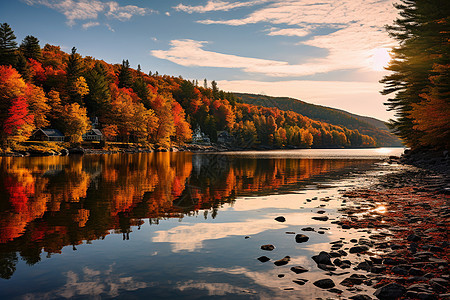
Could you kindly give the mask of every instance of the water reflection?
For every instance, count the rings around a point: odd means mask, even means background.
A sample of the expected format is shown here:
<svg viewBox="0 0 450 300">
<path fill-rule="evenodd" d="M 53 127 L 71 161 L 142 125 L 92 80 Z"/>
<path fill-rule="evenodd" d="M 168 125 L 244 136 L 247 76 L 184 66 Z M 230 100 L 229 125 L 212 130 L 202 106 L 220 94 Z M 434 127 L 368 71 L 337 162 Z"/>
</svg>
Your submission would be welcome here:
<svg viewBox="0 0 450 300">
<path fill-rule="evenodd" d="M 29 266 L 41 261 L 41 252 L 46 252 L 48 257 L 55 253 L 60 253 L 64 247 L 69 246 L 74 250 L 82 243 L 105 238 L 110 233 L 120 234 L 123 240 L 130 240 L 134 229 L 139 228 L 147 218 L 154 225 L 165 219 L 200 215 L 204 219 L 215 218 L 225 202 L 232 206 L 238 196 L 260 196 L 303 189 L 314 180 L 325 180 L 346 174 L 356 169 L 360 170 L 373 166 L 373 160 L 351 160 L 303 159 L 291 158 L 261 159 L 217 154 L 195 155 L 188 153 L 155 153 L 150 154 L 87 156 L 28 158 L 0 158 L 0 278 L 8 279 L 13 276 L 20 256 Z M 193 226 L 179 226 L 167 231 L 158 231 L 153 241 L 173 242 L 173 251 L 192 251 L 201 248 L 204 240 L 222 238 L 241 233 L 242 222 L 209 224 L 199 222 Z M 246 230 L 251 234 L 256 234 L 266 229 L 268 220 L 248 220 Z M 79 287 L 79 282 L 71 275 L 71 285 Z M 279 228 L 286 226 L 278 223 Z M 246 210 L 240 205 L 240 210 Z"/>
</svg>

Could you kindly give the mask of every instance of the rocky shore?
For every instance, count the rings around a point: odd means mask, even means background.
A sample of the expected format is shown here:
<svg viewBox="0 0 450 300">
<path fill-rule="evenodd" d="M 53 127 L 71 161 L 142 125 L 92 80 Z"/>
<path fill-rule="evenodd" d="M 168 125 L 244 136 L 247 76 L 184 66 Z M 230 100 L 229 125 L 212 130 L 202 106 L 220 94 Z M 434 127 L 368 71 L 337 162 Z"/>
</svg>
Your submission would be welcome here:
<svg viewBox="0 0 450 300">
<path fill-rule="evenodd" d="M 289 270 L 298 276 L 292 282 L 299 285 L 314 285 L 317 290 L 328 291 L 329 296 L 314 299 L 357 299 L 361 300 L 374 299 L 388 300 L 403 299 L 418 299 L 427 300 L 450 299 L 449 246 L 450 192 L 450 182 L 447 169 L 442 167 L 448 164 L 448 154 L 443 152 L 421 155 L 408 152 L 401 157 L 391 157 L 387 161 L 390 165 L 382 175 L 374 175 L 375 182 L 368 187 L 342 191 L 339 197 L 341 204 L 338 215 L 328 217 L 325 210 L 319 210 L 312 219 L 322 221 L 324 231 L 333 228 L 342 233 L 340 238 L 330 242 L 328 248 L 310 257 L 318 268 L 309 268 L 305 265 L 293 265 Z M 310 230 L 324 235 L 312 227 L 303 227 L 302 233 L 286 232 L 295 235 L 295 242 L 308 244 Z M 291 258 L 287 256 L 273 262 L 277 266 L 288 264 Z M 272 251 L 276 245 L 267 244 L 260 247 L 265 251 Z M 271 259 L 265 255 L 258 258 L 260 262 L 266 263 Z M 280 223 L 286 221 L 282 215 L 273 220 Z M 306 201 L 327 201 L 315 197 Z M 307 275 L 319 271 L 319 275 Z M 426 165 L 431 160 L 437 162 Z M 289 287 L 284 290 L 294 290 Z M 285 273 L 278 276 L 284 277 Z"/>
<path fill-rule="evenodd" d="M 450 281 L 449 258 L 450 183 L 447 169 L 440 167 L 448 162 L 448 157 L 441 158 L 435 153 L 418 161 L 408 153 L 401 158 L 391 158 L 389 162 L 414 162 L 417 166 L 429 160 L 438 161 L 429 168 L 425 169 L 405 165 L 400 172 L 381 176 L 377 184 L 367 189 L 352 190 L 342 194 L 343 208 L 340 209 L 341 217 L 337 220 L 331 222 L 345 231 L 353 231 L 365 233 L 365 237 L 347 240 L 344 238 L 330 243 L 330 250 L 321 252 L 312 257 L 319 269 L 325 270 L 330 277 L 312 283 L 316 286 L 338 295 L 340 299 L 423 299 L 450 299 L 449 285 Z M 348 273 L 346 278 L 342 280 L 342 276 L 337 277 L 331 275 L 340 275 Z M 344 298 L 344 289 L 352 295 Z"/>
</svg>

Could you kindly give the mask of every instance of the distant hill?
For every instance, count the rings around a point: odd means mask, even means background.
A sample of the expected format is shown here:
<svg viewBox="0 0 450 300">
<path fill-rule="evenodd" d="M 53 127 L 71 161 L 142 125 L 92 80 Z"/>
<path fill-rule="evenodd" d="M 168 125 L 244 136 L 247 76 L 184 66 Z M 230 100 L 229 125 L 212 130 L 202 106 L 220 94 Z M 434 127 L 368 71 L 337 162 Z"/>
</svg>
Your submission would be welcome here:
<svg viewBox="0 0 450 300">
<path fill-rule="evenodd" d="M 274 107 L 286 111 L 293 111 L 310 118 L 335 125 L 343 126 L 352 129 L 357 129 L 360 133 L 368 135 L 376 139 L 378 146 L 402 146 L 401 140 L 390 132 L 384 122 L 371 117 L 361 116 L 338 109 L 307 103 L 300 100 L 287 97 L 274 97 L 263 95 L 240 93 L 233 93 L 238 97 L 242 99 L 243 103 L 258 105 L 266 107 Z"/>
</svg>

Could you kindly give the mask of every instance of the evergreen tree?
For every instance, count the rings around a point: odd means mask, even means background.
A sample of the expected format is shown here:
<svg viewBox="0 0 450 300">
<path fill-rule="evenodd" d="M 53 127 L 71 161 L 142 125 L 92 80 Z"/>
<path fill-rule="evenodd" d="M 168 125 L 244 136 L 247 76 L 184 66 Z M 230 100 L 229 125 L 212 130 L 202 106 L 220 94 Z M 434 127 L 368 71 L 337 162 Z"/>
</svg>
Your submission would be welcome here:
<svg viewBox="0 0 450 300">
<path fill-rule="evenodd" d="M 132 77 L 131 71 L 129 65 L 129 61 L 127 60 L 123 60 L 119 73 L 118 77 L 119 81 L 119 83 L 118 87 L 120 88 L 127 87 L 125 88 L 129 88 L 131 87 L 133 82 Z"/>
<path fill-rule="evenodd" d="M 204 81 L 204 85 L 203 85 L 206 90 L 208 87 L 207 79 L 205 77 Z"/>
<path fill-rule="evenodd" d="M 399 42 L 399 46 L 393 49 L 393 58 L 388 68 L 393 73 L 383 78 L 381 82 L 385 84 L 385 88 L 382 92 L 383 95 L 394 93 L 394 97 L 389 99 L 387 104 L 390 110 L 396 111 L 397 120 L 390 120 L 390 126 L 398 136 L 402 138 L 408 146 L 414 147 L 418 145 L 424 134 L 415 124 L 415 118 L 411 115 L 413 107 L 424 103 L 424 99 L 421 95 L 430 91 L 432 84 L 429 77 L 436 75 L 433 66 L 439 64 L 441 60 L 449 56 L 449 30 L 450 2 L 443 0 L 429 0 L 425 1 L 413 0 L 403 0 L 394 6 L 400 10 L 400 17 L 390 26 L 386 26 L 389 34 Z M 448 94 L 446 100 L 448 104 Z"/>
<path fill-rule="evenodd" d="M 74 46 L 68 60 L 66 71 L 67 83 L 67 90 L 70 98 L 72 102 L 76 102 L 81 103 L 81 97 L 77 91 L 76 84 L 78 78 L 82 75 L 84 67 L 82 59 L 80 55 L 75 51 L 77 50 Z"/>
<path fill-rule="evenodd" d="M 39 44 L 39 40 L 36 37 L 28 35 L 24 39 L 21 44 L 19 50 L 20 48 L 21 53 L 25 56 L 26 59 L 31 58 L 35 60 L 40 62 L 42 60 L 42 56 L 41 49 Z"/>
<path fill-rule="evenodd" d="M 94 67 L 85 74 L 86 81 L 89 87 L 89 93 L 86 97 L 85 101 L 88 112 L 91 117 L 99 117 L 100 119 L 106 114 L 109 105 L 111 101 L 111 95 L 108 81 L 106 77 L 106 73 L 101 63 L 97 62 Z"/>
<path fill-rule="evenodd" d="M 31 78 L 30 66 L 27 61 L 27 60 L 23 54 L 21 53 L 19 53 L 18 57 L 17 55 L 17 60 L 15 68 L 21 75 L 24 80 L 28 82 Z"/>
<path fill-rule="evenodd" d="M 219 97 L 219 92 L 218 87 L 216 81 L 213 80 L 211 83 L 212 89 L 212 94 L 214 99 L 218 99 Z"/>
<path fill-rule="evenodd" d="M 16 52 L 17 48 L 16 37 L 13 31 L 7 23 L 0 24 L 0 65 L 16 65 L 16 57 L 17 53 Z"/>
<path fill-rule="evenodd" d="M 150 109 L 151 105 L 149 99 L 149 91 L 146 83 L 142 76 L 140 76 L 136 78 L 136 79 L 133 83 L 133 87 L 132 87 L 134 91 L 139 97 L 144 105 L 146 109 Z"/>
</svg>

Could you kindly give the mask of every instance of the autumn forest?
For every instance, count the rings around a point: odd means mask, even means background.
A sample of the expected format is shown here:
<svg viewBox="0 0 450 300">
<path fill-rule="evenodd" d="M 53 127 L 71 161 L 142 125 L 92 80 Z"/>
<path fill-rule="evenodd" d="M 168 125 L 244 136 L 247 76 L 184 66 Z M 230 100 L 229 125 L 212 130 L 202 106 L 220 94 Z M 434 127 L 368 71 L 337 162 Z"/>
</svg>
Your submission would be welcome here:
<svg viewBox="0 0 450 300">
<path fill-rule="evenodd" d="M 357 130 L 313 120 L 293 111 L 284 111 L 277 108 L 245 104 L 233 94 L 220 90 L 214 80 L 209 83 L 206 79 L 202 82 L 186 80 L 181 77 L 174 77 L 155 73 L 144 74 L 139 64 L 136 70 L 131 68 L 128 60 L 123 60 L 121 64 L 111 64 L 88 56 L 82 57 L 74 46 L 69 54 L 62 51 L 60 47 L 46 44 L 42 49 L 36 37 L 27 36 L 18 47 L 13 30 L 5 22 L 1 26 L 2 41 L 0 75 L 1 107 L 0 124 L 2 128 L 1 141 L 5 147 L 28 139 L 36 128 L 54 128 L 60 130 L 71 143 L 79 143 L 82 139 L 82 135 L 91 128 L 91 120 L 98 117 L 99 127 L 107 141 L 131 142 L 149 146 L 166 147 L 191 141 L 193 130 L 199 127 L 213 142 L 217 142 L 217 132 L 225 131 L 232 136 L 233 146 L 245 148 L 264 146 L 276 148 L 293 147 L 299 148 L 322 147 L 374 147 L 378 142 L 372 137 L 362 134 Z"/>
</svg>

